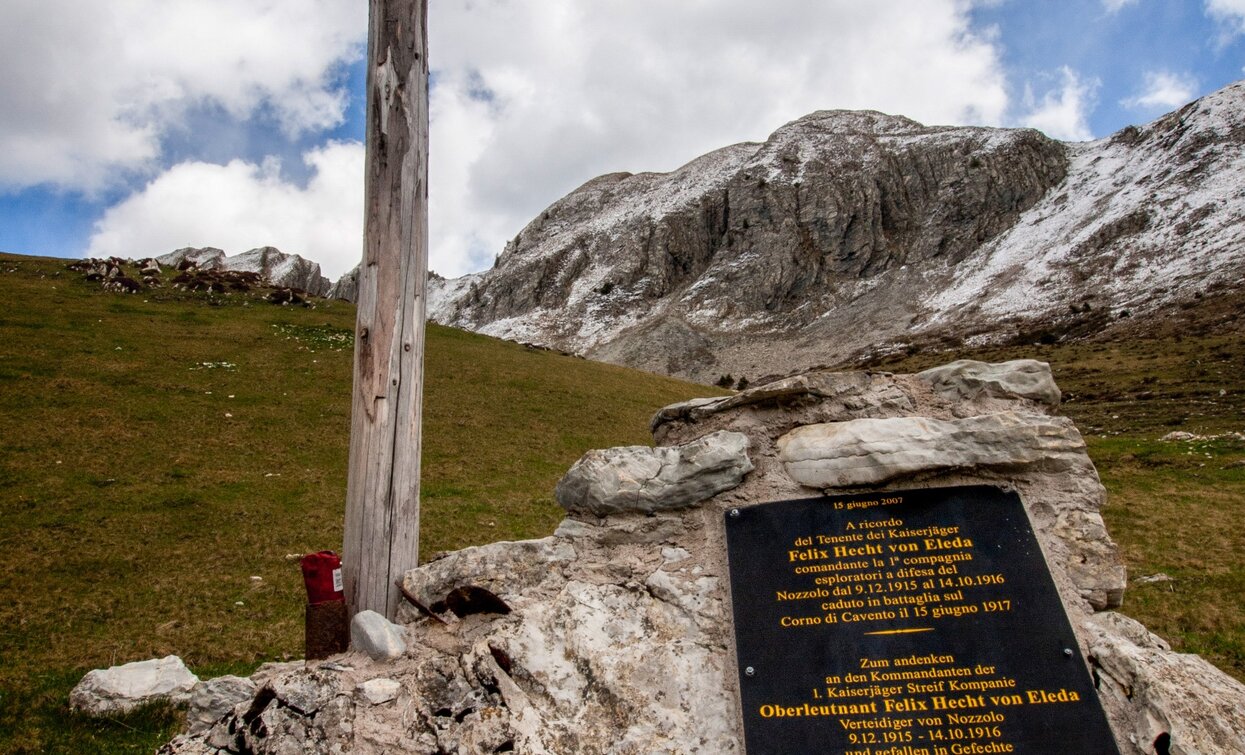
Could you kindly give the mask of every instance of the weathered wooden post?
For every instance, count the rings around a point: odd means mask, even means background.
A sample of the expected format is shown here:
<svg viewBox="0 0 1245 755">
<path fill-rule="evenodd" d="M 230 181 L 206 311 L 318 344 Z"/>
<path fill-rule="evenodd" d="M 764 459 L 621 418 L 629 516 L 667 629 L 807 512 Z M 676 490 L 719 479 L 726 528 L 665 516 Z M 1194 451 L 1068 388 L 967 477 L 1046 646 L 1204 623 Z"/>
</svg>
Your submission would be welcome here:
<svg viewBox="0 0 1245 755">
<path fill-rule="evenodd" d="M 344 588 L 351 614 L 370 609 L 393 618 L 400 598 L 394 582 L 418 563 L 421 412 L 427 256 L 427 137 L 428 129 L 427 0 L 371 0 L 368 49 L 364 257 L 359 273 L 352 418 L 343 560 Z"/>
</svg>

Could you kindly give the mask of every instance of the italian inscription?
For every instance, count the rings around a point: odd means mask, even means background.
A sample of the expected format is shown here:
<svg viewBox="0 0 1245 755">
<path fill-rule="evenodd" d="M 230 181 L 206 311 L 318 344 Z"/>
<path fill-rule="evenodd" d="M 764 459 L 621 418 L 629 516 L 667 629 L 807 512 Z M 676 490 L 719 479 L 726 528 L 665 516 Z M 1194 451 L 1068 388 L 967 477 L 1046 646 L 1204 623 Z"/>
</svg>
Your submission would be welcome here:
<svg viewBox="0 0 1245 755">
<path fill-rule="evenodd" d="M 999 753 L 1118 753 L 1060 600 L 1018 495 L 992 487 L 972 486 L 785 501 L 734 510 L 725 515 L 746 746 L 748 754 L 821 752 L 842 755 L 981 755 Z"/>
</svg>

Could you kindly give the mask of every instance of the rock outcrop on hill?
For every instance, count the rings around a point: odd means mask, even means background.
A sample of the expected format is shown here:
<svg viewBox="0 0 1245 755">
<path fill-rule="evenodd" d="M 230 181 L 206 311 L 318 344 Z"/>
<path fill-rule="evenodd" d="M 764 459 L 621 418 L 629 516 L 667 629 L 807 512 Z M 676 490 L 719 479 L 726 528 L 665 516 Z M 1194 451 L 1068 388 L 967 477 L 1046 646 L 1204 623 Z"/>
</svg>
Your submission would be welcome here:
<svg viewBox="0 0 1245 755">
<path fill-rule="evenodd" d="M 1108 609 L 1120 606 L 1126 582 L 1122 561 L 1098 514 L 1105 494 L 1076 427 L 1054 413 L 1060 397 L 1047 366 L 1033 361 L 1001 364 L 962 363 L 917 375 L 813 372 L 716 399 L 701 399 L 664 408 L 652 421 L 657 450 L 617 449 L 587 453 L 558 487 L 557 498 L 569 514 L 550 538 L 496 543 L 447 554 L 405 574 L 403 589 L 427 608 L 402 607 L 402 653 L 389 661 L 358 646 L 352 653 L 274 673 L 266 669 L 257 690 L 209 725 L 170 742 L 164 753 L 308 752 L 519 753 L 740 753 L 743 748 L 739 685 L 749 671 L 736 656 L 732 623 L 749 619 L 733 613 L 724 521 L 756 504 L 829 494 L 985 486 L 1019 495 L 1074 634 L 1048 649 L 1058 663 L 1089 663 L 1075 672 L 1102 705 L 1122 755 L 1236 752 L 1245 733 L 1245 687 L 1196 656 L 1177 654 L 1140 624 Z M 946 735 L 948 745 L 967 736 L 1007 744 L 1013 732 L 1010 703 L 955 697 L 953 713 L 973 713 Z M 910 716 L 882 716 L 881 702 L 829 710 L 827 726 L 865 730 L 881 721 L 914 737 L 946 723 L 918 723 Z M 864 693 L 897 696 L 901 711 L 921 709 L 906 699 L 946 691 L 936 685 L 844 688 L 826 680 L 852 704 Z M 1011 689 L 1031 664 L 1013 670 L 977 667 L 985 689 Z M 486 611 L 448 608 L 449 596 L 466 589 L 489 596 Z M 976 631 L 975 616 L 956 617 L 939 626 L 951 633 Z M 1034 751 L 1060 751 L 1048 730 L 1026 744 Z M 786 562 L 791 541 L 775 532 L 771 557 Z M 989 659 L 1000 638 L 979 636 L 975 652 Z M 976 742 L 955 743 L 952 752 L 1002 752 Z M 841 569 L 876 569 L 877 564 L 830 564 Z M 999 729 L 966 734 L 963 727 L 982 724 Z M 870 526 L 902 527 L 877 515 Z M 902 435 L 879 432 L 906 422 Z M 785 675 L 806 662 L 793 656 Z"/>
<path fill-rule="evenodd" d="M 1144 317 L 1245 279 L 1245 83 L 1237 83 L 1150 123 L 1091 143 L 1063 144 L 1032 130 L 932 127 L 875 112 L 817 112 L 781 127 L 764 144 L 744 143 L 712 152 L 670 173 L 611 174 L 590 181 L 546 209 L 509 243 L 490 271 L 429 285 L 430 315 L 443 323 L 631 366 L 710 382 L 723 374 L 759 378 L 896 351 L 915 343 L 928 345 L 1071 337 L 1097 332 L 1124 317 Z"/>
<path fill-rule="evenodd" d="M 346 273 L 333 283 L 327 294 L 327 298 L 343 300 L 353 302 L 357 302 L 358 294 L 358 280 L 359 266 L 356 266 Z"/>
<path fill-rule="evenodd" d="M 332 288 L 331 282 L 321 274 L 319 264 L 305 259 L 296 254 L 288 254 L 267 246 L 253 249 L 227 258 L 222 250 L 210 247 L 200 248 L 182 248 L 155 259 L 159 264 L 167 267 L 178 268 L 187 264 L 204 271 L 216 270 L 255 273 L 268 285 L 299 290 L 316 296 L 327 296 Z"/>
</svg>

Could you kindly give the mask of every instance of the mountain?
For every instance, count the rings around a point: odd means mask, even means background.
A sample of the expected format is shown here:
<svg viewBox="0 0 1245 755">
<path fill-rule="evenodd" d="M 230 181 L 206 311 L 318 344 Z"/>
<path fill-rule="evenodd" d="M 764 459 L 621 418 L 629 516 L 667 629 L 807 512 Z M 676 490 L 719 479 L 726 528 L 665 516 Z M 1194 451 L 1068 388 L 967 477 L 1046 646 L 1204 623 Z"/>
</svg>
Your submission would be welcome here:
<svg viewBox="0 0 1245 755">
<path fill-rule="evenodd" d="M 704 381 L 726 374 L 756 378 L 920 348 L 1074 338 L 1159 316 L 1174 306 L 1239 284 L 1245 271 L 1245 83 L 1237 83 L 1140 127 L 1129 127 L 1099 142 L 1063 143 L 1030 129 L 925 126 L 909 119 L 872 112 L 822 111 L 784 125 L 763 143 L 742 143 L 707 154 L 670 173 L 613 174 L 595 178 L 551 205 L 509 242 L 491 270 L 457 279 L 429 281 L 429 313 L 438 322 L 608 361 Z"/>
<path fill-rule="evenodd" d="M 319 264 L 305 259 L 296 254 L 288 254 L 267 245 L 228 258 L 221 249 L 209 247 L 201 248 L 182 248 L 155 259 L 160 265 L 176 268 L 187 262 L 202 270 L 215 270 L 256 273 L 264 281 L 273 286 L 297 289 L 318 296 L 328 296 L 333 284 L 321 274 Z"/>
</svg>

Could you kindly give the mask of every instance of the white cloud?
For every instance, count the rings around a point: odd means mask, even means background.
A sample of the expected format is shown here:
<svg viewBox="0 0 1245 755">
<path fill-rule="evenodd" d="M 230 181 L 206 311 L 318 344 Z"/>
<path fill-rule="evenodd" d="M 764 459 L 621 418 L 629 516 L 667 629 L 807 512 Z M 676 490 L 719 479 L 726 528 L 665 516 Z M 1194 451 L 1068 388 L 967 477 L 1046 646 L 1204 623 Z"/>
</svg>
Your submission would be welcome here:
<svg viewBox="0 0 1245 755">
<path fill-rule="evenodd" d="M 773 1 L 763 9 L 743 0 L 690 3 L 644 0 L 507 2 L 502 0 L 439 0 L 430 4 L 430 57 L 437 83 L 431 95 L 430 267 L 449 276 L 480 269 L 542 208 L 595 175 L 612 171 L 670 170 L 712 149 L 740 141 L 762 139 L 782 124 L 820 108 L 872 108 L 932 123 L 1002 124 L 1010 107 L 995 29 L 973 30 L 970 12 L 981 0 Z M 39 44 L 0 30 L 0 71 L 19 64 L 30 91 L 19 97 L 29 111 L 16 117 L 0 111 L 0 143 L 27 145 L 0 157 L 0 186 L 45 181 L 78 188 L 105 184 L 118 168 L 142 167 L 159 176 L 101 218 L 89 253 L 154 254 L 185 245 L 216 245 L 232 252 L 267 243 L 314 258 L 336 274 L 342 254 L 357 260 L 359 219 L 343 213 L 357 198 L 345 192 L 321 204 L 317 180 L 344 192 L 356 189 L 318 174 L 307 190 L 289 183 L 269 165 L 185 163 L 158 172 L 158 139 L 189 105 L 216 104 L 239 118 L 271 108 L 287 132 L 321 128 L 341 118 L 343 95 L 325 78 L 334 64 L 355 55 L 364 32 L 361 0 L 130 0 L 125 3 L 90 3 L 70 14 L 67 0 L 11 0 L 0 13 L 0 27 L 24 13 L 47 28 Z M 327 244 L 302 230 L 303 223 L 324 217 L 356 229 Z M 51 56 L 56 72 L 41 72 L 33 61 Z M 21 45 L 21 54 L 3 52 L 5 42 Z M 314 212 L 293 207 L 297 201 L 314 203 Z M 62 98 L 44 96 L 64 87 Z"/>
<path fill-rule="evenodd" d="M 753 2 L 673 3 L 663 0 L 545 0 L 531 3 L 440 0 L 430 5 L 430 61 L 438 76 L 431 104 L 430 199 L 432 266 L 447 275 L 486 266 L 509 238 L 544 207 L 589 178 L 610 171 L 670 170 L 710 150 L 739 141 L 762 139 L 784 123 L 820 108 L 868 108 L 903 114 L 928 123 L 1002 123 L 1009 101 L 995 39 L 972 29 L 966 0 L 891 0 L 863 3 L 853 0 L 773 0 L 762 9 Z"/>
<path fill-rule="evenodd" d="M 1163 71 L 1145 72 L 1142 90 L 1134 96 L 1121 100 L 1120 104 L 1131 109 L 1160 112 L 1182 106 L 1192 100 L 1197 95 L 1197 81 L 1192 75 Z"/>
<path fill-rule="evenodd" d="M 1047 91 L 1039 99 L 1035 96 L 1031 86 L 1026 86 L 1024 101 L 1025 112 L 1017 121 L 1023 125 L 1038 129 L 1053 138 L 1075 141 L 1091 140 L 1093 136 L 1088 124 L 1088 116 L 1096 103 L 1096 94 L 1100 84 L 1096 79 L 1084 79 L 1073 70 L 1065 66 L 1060 69 L 1058 86 Z"/>
<path fill-rule="evenodd" d="M 1227 27 L 1223 32 L 1224 37 L 1220 42 L 1225 42 L 1235 36 L 1245 34 L 1245 0 L 1206 0 L 1206 13 Z"/>
<path fill-rule="evenodd" d="M 1114 13 L 1119 11 L 1125 7 L 1136 4 L 1137 0 L 1102 0 L 1102 3 L 1105 9 L 1110 13 Z"/>
<path fill-rule="evenodd" d="M 191 106 L 214 105 L 242 120 L 265 108 L 287 134 L 315 131 L 341 122 L 346 96 L 331 80 L 335 65 L 359 58 L 366 35 L 366 3 L 348 0 L 133 0 L 122 2 L 82 2 L 78 0 L 6 0 L 0 4 L 0 140 L 0 189 L 47 183 L 65 188 L 92 190 L 116 181 L 119 172 L 151 170 L 159 153 L 159 139 Z"/>
<path fill-rule="evenodd" d="M 332 142 L 303 156 L 313 173 L 305 188 L 285 181 L 275 160 L 259 165 L 238 160 L 222 165 L 188 161 L 174 166 L 125 200 L 109 209 L 96 224 L 87 255 L 96 257 L 115 256 L 135 258 L 160 255 L 184 246 L 216 246 L 230 255 L 268 244 L 320 263 L 325 275 L 334 279 L 358 263 L 362 256 L 363 190 L 364 147 L 359 142 Z"/>
</svg>

